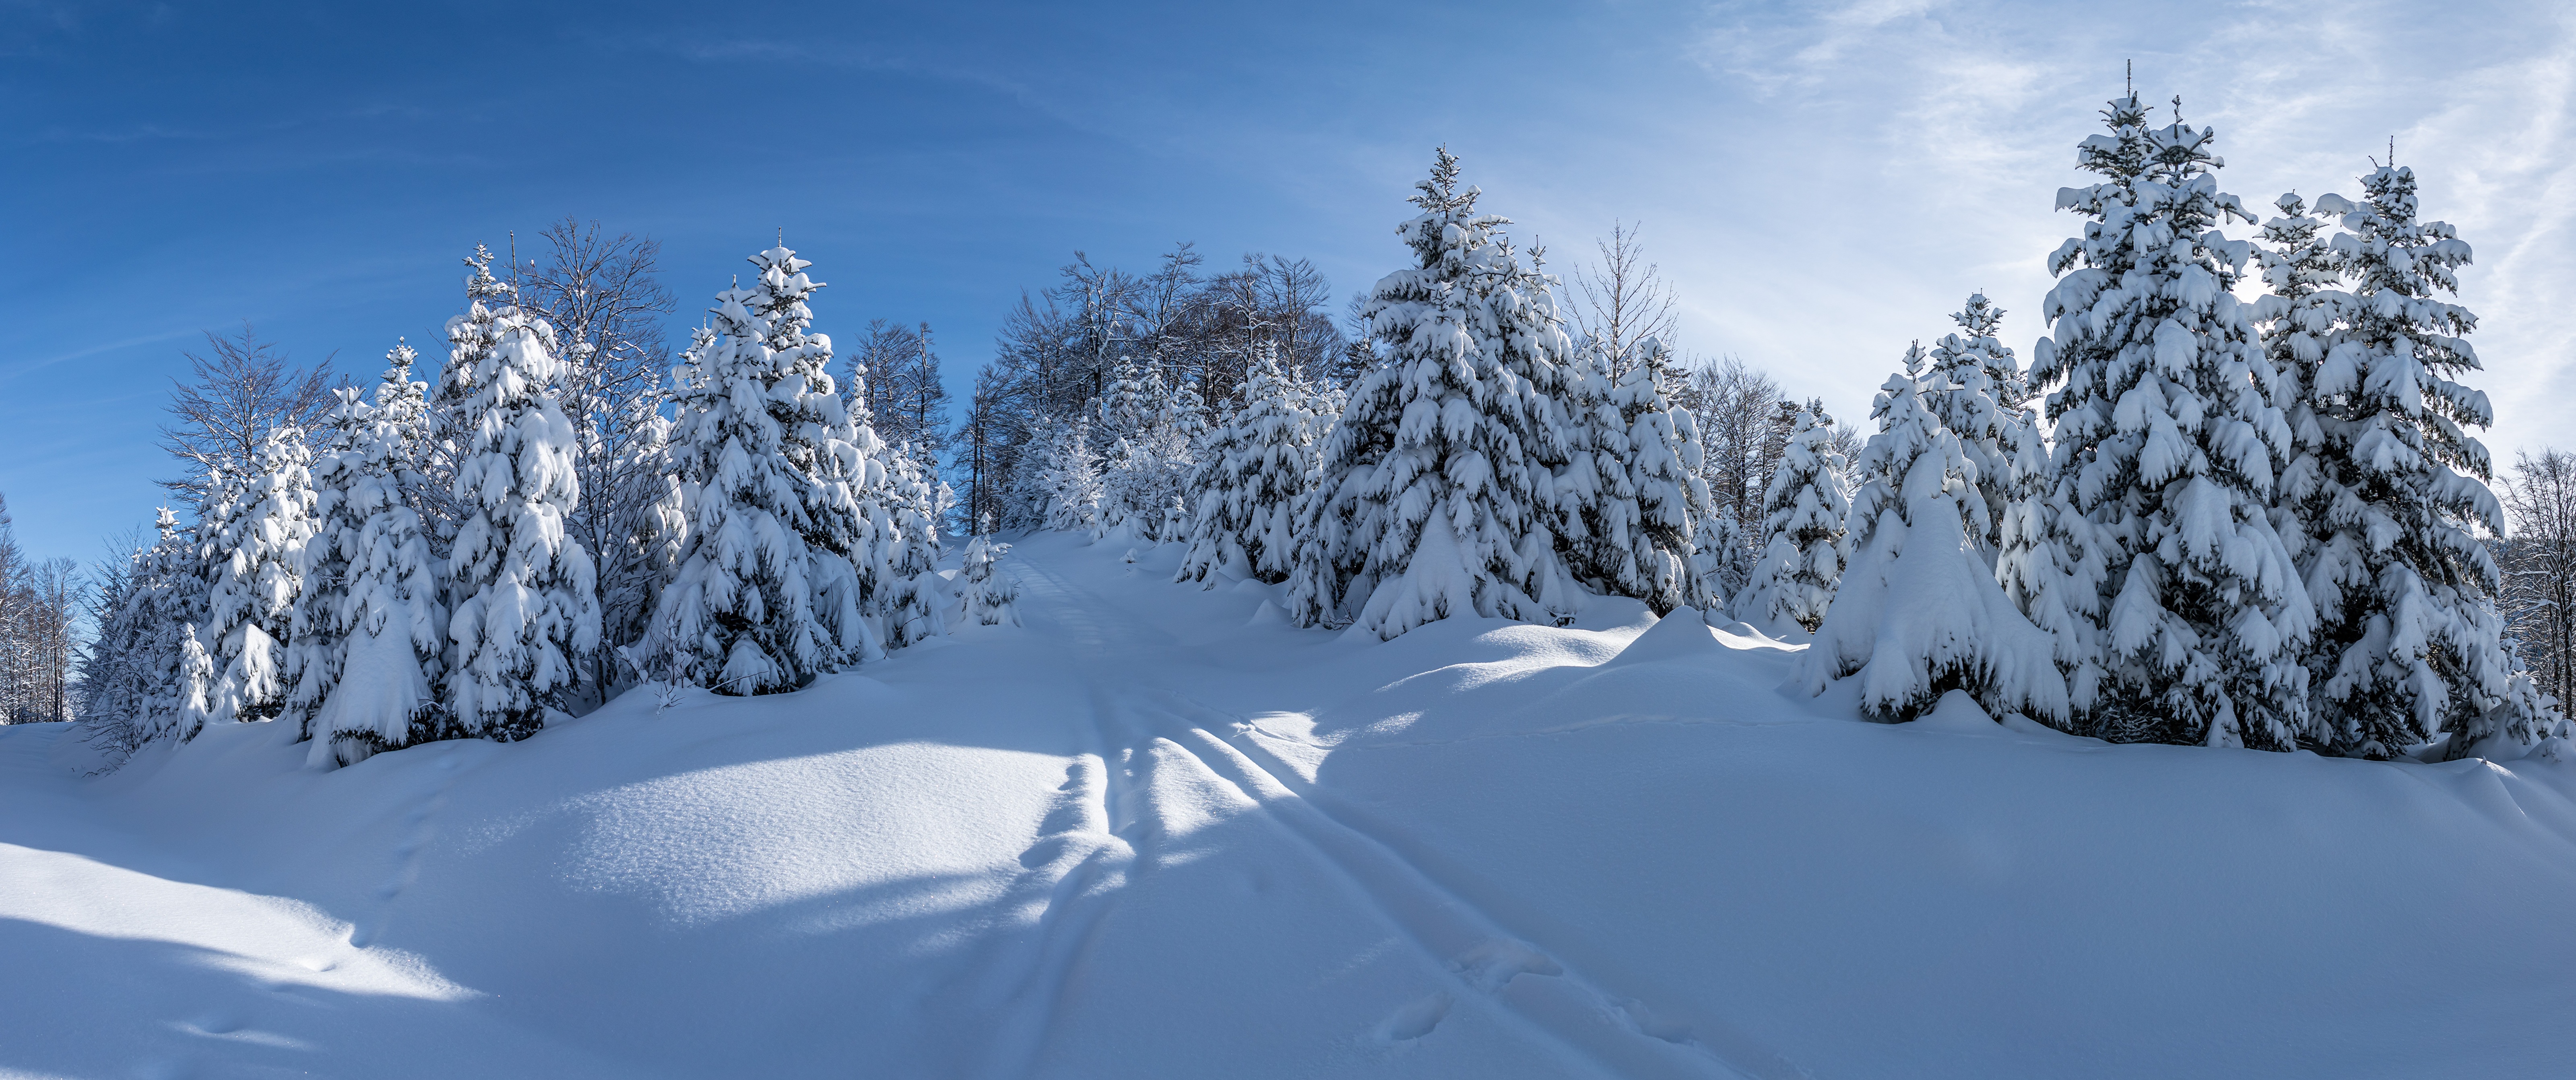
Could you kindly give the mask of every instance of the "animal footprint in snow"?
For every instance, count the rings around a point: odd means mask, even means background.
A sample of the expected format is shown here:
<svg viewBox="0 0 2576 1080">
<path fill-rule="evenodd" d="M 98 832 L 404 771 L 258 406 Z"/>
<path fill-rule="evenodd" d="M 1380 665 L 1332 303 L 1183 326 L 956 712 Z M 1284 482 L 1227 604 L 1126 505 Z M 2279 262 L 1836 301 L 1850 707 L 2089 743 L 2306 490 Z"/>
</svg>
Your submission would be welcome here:
<svg viewBox="0 0 2576 1080">
<path fill-rule="evenodd" d="M 1564 974 L 1562 966 L 1526 943 L 1508 940 L 1491 940 L 1477 946 L 1453 961 L 1452 967 L 1480 990 L 1496 991 L 1518 975 L 1558 976 Z"/>
<path fill-rule="evenodd" d="M 1445 1017 L 1452 1003 L 1450 995 L 1443 993 L 1434 993 L 1403 1006 L 1376 1027 L 1376 1033 L 1381 1041 L 1391 1043 L 1417 1040 L 1430 1033 Z"/>
</svg>

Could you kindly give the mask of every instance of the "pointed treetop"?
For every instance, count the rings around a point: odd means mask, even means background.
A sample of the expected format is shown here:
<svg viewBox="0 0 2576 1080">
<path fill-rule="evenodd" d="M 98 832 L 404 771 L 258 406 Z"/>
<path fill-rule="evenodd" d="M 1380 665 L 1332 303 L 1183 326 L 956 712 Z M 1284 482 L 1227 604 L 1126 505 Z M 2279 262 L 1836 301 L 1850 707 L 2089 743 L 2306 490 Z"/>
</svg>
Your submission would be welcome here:
<svg viewBox="0 0 2576 1080">
<path fill-rule="evenodd" d="M 466 257 L 464 261 L 471 271 L 466 282 L 469 301 L 478 301 L 486 297 L 511 295 L 514 291 L 508 284 L 500 282 L 489 272 L 489 266 L 495 258 L 486 245 L 477 243 L 473 254 Z"/>
<path fill-rule="evenodd" d="M 1972 294 L 1968 297 L 1962 310 L 1950 316 L 1971 338 L 1984 338 L 1997 337 L 1996 333 L 2005 310 L 1995 306 L 1981 291 Z"/>
</svg>

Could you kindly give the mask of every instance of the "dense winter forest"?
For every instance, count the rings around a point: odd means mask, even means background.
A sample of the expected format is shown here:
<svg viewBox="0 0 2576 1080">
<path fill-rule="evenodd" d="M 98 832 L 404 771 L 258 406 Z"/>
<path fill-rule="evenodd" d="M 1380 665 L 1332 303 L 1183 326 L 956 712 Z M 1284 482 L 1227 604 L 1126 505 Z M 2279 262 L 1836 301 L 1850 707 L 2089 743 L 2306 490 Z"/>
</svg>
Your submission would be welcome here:
<svg viewBox="0 0 2576 1080">
<path fill-rule="evenodd" d="M 757 253 L 676 351 L 660 329 L 676 308 L 652 242 L 567 222 L 544 231 L 532 259 L 475 251 L 434 373 L 400 342 L 368 386 L 341 385 L 249 334 L 214 338 L 170 406 L 171 494 L 153 537 L 85 574 L 0 551 L 0 692 L 11 720 L 77 718 L 116 753 L 244 720 L 297 724 L 323 766 L 433 739 L 516 739 L 643 683 L 777 694 L 944 634 L 950 617 L 1012 621 L 1013 580 L 996 534 L 1071 529 L 1114 547 L 1186 544 L 1182 581 L 1280 584 L 1292 624 L 1393 638 L 1427 622 L 1468 614 L 1564 625 L 1589 595 L 1625 596 L 1809 647 L 1798 676 L 1815 692 L 1849 681 L 1872 717 L 1905 722 L 1962 689 L 1988 710 L 2107 739 L 2445 760 L 2563 735 L 2576 685 L 2576 457 L 2543 448 L 2499 471 L 2473 433 L 2492 421 L 2454 276 L 2472 254 L 2450 226 L 2420 218 L 2415 171 L 2374 161 L 2348 195 L 2284 196 L 2262 213 L 2220 190 L 2212 134 L 2122 97 L 2077 152 L 2090 183 L 2058 193 L 2080 233 L 2045 257 L 2059 284 L 2020 306 L 2047 328 L 2025 359 L 2003 343 L 2004 306 L 1973 294 L 1922 342 L 1894 342 L 1863 433 L 1736 358 L 1688 359 L 1676 346 L 1670 293 L 1623 225 L 1567 280 L 1515 246 L 1444 148 L 1399 229 L 1408 257 L 1344 306 L 1310 262 L 1269 254 L 1217 266 L 1184 243 L 1138 274 L 1080 257 L 1015 307 L 962 408 L 951 408 L 930 326 L 854 315 L 784 243 Z"/>
</svg>

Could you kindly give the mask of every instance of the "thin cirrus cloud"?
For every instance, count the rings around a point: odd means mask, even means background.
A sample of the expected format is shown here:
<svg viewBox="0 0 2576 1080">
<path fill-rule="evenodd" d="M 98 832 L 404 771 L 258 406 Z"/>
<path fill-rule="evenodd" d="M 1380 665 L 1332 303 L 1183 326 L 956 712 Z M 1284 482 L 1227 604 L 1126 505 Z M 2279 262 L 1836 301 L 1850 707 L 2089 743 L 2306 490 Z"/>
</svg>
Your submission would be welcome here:
<svg viewBox="0 0 2576 1080">
<path fill-rule="evenodd" d="M 2126 63 L 2135 61 L 2138 93 L 2168 118 L 2177 93 L 2186 119 L 2219 130 L 2223 186 L 2260 214 L 2283 192 L 2351 191 L 2395 136 L 2398 161 L 2418 170 L 2425 216 L 2453 222 L 2481 256 L 2463 276 L 2463 302 L 2482 317 L 2475 341 L 2488 370 L 2472 382 L 2491 393 L 2500 417 L 2486 440 L 2504 463 L 2515 448 L 2538 447 L 2567 424 L 2576 317 L 2559 301 L 2576 281 L 2567 228 L 2576 161 L 2566 128 L 2576 56 L 2576 13 L 2541 4 L 2349 5 L 2331 12 L 2290 4 L 2163 5 L 2130 11 L 2033 4 L 1944 4 L 1883 0 L 1850 5 L 1750 5 L 1713 8 L 1694 59 L 1714 80 L 1735 85 L 1784 154 L 1813 155 L 1819 183 L 1800 191 L 1776 182 L 1783 168 L 1746 168 L 1726 204 L 1763 206 L 1801 224 L 1776 235 L 1803 255 L 1776 268 L 1780 279 L 1745 290 L 1757 304 L 1696 303 L 1691 337 L 1758 356 L 1821 352 L 1815 384 L 1837 412 L 1865 410 L 1867 392 L 1911 338 L 1939 336 L 1959 294 L 1981 288 L 2011 310 L 2009 342 L 2024 349 L 2043 332 L 2038 304 L 2051 282 L 2040 261 L 2077 223 L 2049 212 L 2055 187 L 2083 182 L 2072 166 L 2075 143 L 2098 128 L 2098 103 L 2119 93 Z M 1792 296 L 1831 297 L 1872 296 L 1834 311 L 1824 324 L 1764 320 L 1759 313 Z M 1723 265 L 1685 263 L 1675 279 L 1688 297 L 1728 296 L 1743 275 Z"/>
</svg>

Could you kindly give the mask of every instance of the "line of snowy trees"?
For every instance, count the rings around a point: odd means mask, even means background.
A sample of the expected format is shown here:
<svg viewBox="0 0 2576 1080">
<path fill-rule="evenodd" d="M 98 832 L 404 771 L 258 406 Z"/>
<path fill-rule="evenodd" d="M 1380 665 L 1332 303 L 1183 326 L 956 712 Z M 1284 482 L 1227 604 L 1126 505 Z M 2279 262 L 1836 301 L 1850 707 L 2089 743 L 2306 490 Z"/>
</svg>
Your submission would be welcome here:
<svg viewBox="0 0 2576 1080">
<path fill-rule="evenodd" d="M 74 683 L 79 610 L 85 594 L 83 581 L 71 559 L 30 560 L 16 543 L 5 500 L 0 500 L 0 724 L 68 720 L 78 686 Z"/>
<path fill-rule="evenodd" d="M 875 432 L 869 406 L 889 401 L 925 432 L 940 426 L 936 360 L 924 335 L 872 337 L 869 352 L 897 375 L 896 397 L 872 395 L 863 363 L 836 367 L 830 337 L 814 331 L 808 264 L 782 245 L 752 256 L 752 280 L 724 289 L 674 366 L 657 326 L 674 305 L 654 279 L 654 245 L 567 222 L 546 233 L 552 258 L 496 273 L 487 249 L 467 259 L 465 311 L 447 322 L 448 357 L 431 382 L 413 379 L 414 350 L 398 343 L 373 388 L 328 387 L 323 370 L 297 371 L 251 338 L 222 342 L 175 402 L 171 444 L 190 472 L 172 485 L 194 520 L 164 508 L 153 541 L 102 578 L 80 704 L 92 738 L 116 753 L 195 737 L 211 725 L 260 720 L 292 725 L 322 767 L 435 738 L 526 738 L 553 712 L 582 712 L 640 680 L 747 695 L 780 692 L 945 632 L 952 596 L 934 567 L 953 497 L 935 478 L 934 437 L 891 446 Z M 988 623 L 1008 617 L 1008 588 L 986 585 L 965 609 Z"/>
<path fill-rule="evenodd" d="M 2512 543 L 2486 451 L 2469 432 L 2492 422 L 2486 396 L 2457 380 L 2476 367 L 2470 313 L 2445 299 L 2471 253 L 2446 224 L 2419 220 L 2413 171 L 2384 165 L 2362 177 L 2360 197 L 2283 198 L 2251 239 L 2225 233 L 2257 218 L 2216 186 L 2214 134 L 2122 97 L 2078 155 L 2097 182 L 2059 194 L 2085 227 L 2048 259 L 2061 281 L 2041 305 L 2052 326 L 2027 369 L 1997 335 L 2003 310 L 1972 295 L 1933 347 L 1915 343 L 1876 396 L 1866 445 L 1738 364 L 1680 370 L 1663 340 L 1655 295 L 1615 318 L 1633 274 L 1632 233 L 1615 232 L 1583 313 L 1560 311 L 1561 283 L 1513 247 L 1444 149 L 1399 231 L 1414 258 L 1367 292 L 1346 370 L 1258 346 L 1241 394 L 1213 408 L 1189 381 L 1122 357 L 1049 435 L 1020 479 L 1036 504 L 1021 520 L 1124 543 L 1186 543 L 1181 580 L 1253 578 L 1283 585 L 1291 622 L 1392 636 L 1461 613 L 1564 624 L 1588 594 L 1625 596 L 1811 642 L 1801 675 L 1816 692 L 1850 684 L 1868 715 L 1909 721 L 1957 690 L 1987 710 L 2110 740 L 2292 749 L 2379 759 L 2515 752 L 2569 731 L 2559 711 L 2576 634 L 2576 467 L 2556 453 L 2522 463 Z"/>
</svg>

